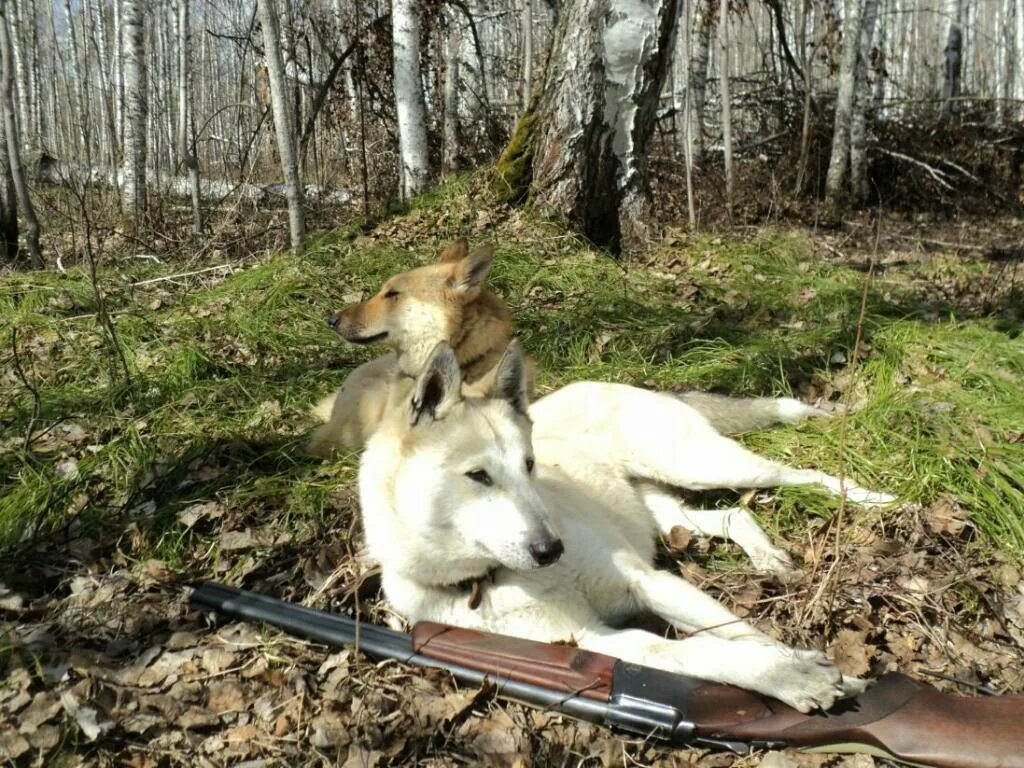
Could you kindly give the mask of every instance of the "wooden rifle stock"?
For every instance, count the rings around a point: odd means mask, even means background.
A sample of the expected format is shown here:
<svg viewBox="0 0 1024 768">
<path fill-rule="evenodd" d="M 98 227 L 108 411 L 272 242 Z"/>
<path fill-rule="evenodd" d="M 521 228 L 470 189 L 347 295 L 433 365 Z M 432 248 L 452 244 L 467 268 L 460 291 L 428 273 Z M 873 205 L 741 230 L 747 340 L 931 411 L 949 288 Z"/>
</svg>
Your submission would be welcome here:
<svg viewBox="0 0 1024 768">
<path fill-rule="evenodd" d="M 874 685 L 858 697 L 843 700 L 826 713 L 803 714 L 778 701 L 732 686 L 703 682 L 694 687 L 679 686 L 673 703 L 692 725 L 693 735 L 703 741 L 771 747 L 795 747 L 830 751 L 863 752 L 911 764 L 951 768 L 1007 768 L 1024 765 L 1024 696 L 964 697 L 945 694 L 924 683 L 893 672 L 878 678 Z M 475 668 L 492 670 L 505 677 L 590 698 L 608 700 L 628 682 L 628 666 L 615 658 L 566 646 L 550 645 L 421 621 L 412 631 L 413 647 L 420 655 Z"/>
<path fill-rule="evenodd" d="M 447 669 L 461 682 L 473 685 L 495 683 L 499 695 L 600 723 L 627 735 L 659 738 L 674 744 L 724 748 L 743 753 L 756 748 L 792 747 L 827 752 L 863 752 L 911 764 L 944 768 L 1024 768 L 1024 696 L 962 697 L 942 693 L 928 685 L 899 674 L 884 674 L 861 696 L 844 700 L 825 713 L 803 714 L 775 700 L 745 690 L 628 663 L 612 657 L 568 646 L 548 644 L 426 622 L 416 624 L 411 636 L 370 624 L 358 625 L 350 617 L 322 612 L 230 587 L 207 583 L 193 591 L 190 602 L 196 608 L 275 625 L 289 632 L 331 644 L 356 644 L 369 655 Z"/>
</svg>

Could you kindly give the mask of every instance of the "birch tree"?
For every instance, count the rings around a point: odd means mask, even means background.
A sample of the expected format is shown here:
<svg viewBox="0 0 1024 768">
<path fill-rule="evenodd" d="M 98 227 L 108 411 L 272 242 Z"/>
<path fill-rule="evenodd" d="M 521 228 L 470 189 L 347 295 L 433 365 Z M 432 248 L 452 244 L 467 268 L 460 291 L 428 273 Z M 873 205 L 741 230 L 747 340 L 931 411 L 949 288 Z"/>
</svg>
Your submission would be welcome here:
<svg viewBox="0 0 1024 768">
<path fill-rule="evenodd" d="M 519 0 L 521 20 L 522 55 L 521 96 L 521 107 L 523 114 L 529 109 L 533 86 L 533 0 Z"/>
<path fill-rule="evenodd" d="M 860 45 L 861 13 L 861 0 L 846 0 L 844 16 L 842 48 L 830 160 L 826 178 L 826 193 L 825 208 L 829 215 L 834 215 L 841 205 L 849 163 L 850 131 L 854 103 L 857 60 Z"/>
<path fill-rule="evenodd" d="M 459 146 L 459 85 L 461 46 L 461 31 L 459 23 L 449 12 L 446 19 L 445 35 L 443 105 L 442 168 L 445 173 L 457 170 Z"/>
<path fill-rule="evenodd" d="M 178 6 L 177 22 L 179 65 L 178 63 L 179 91 L 178 136 L 179 140 L 178 155 L 179 164 L 188 169 L 191 182 L 194 230 L 195 234 L 201 234 L 204 227 L 198 161 L 196 154 L 196 139 L 195 112 L 192 93 L 193 89 L 193 70 L 191 53 L 190 4 L 189 0 L 177 0 Z"/>
<path fill-rule="evenodd" d="M 123 56 L 122 60 L 124 104 L 123 180 L 121 189 L 122 213 L 136 227 L 141 226 L 145 217 L 148 203 L 146 170 L 147 166 L 147 128 L 148 106 L 144 5 L 147 0 L 122 0 Z"/>
<path fill-rule="evenodd" d="M 0 5 L 0 110 L 2 114 L 7 160 L 7 174 L 10 179 L 10 185 L 5 184 L 5 197 L 12 185 L 17 204 L 25 224 L 26 245 L 32 265 L 40 268 L 43 264 L 39 242 L 39 226 L 30 197 L 22 161 L 16 104 L 15 71 L 6 5 Z M 6 246 L 11 247 L 9 240 Z"/>
<path fill-rule="evenodd" d="M 693 126 L 691 130 L 693 142 L 693 162 L 698 165 L 702 162 L 705 150 L 704 137 L 704 114 L 706 95 L 706 88 L 711 32 L 714 26 L 713 0 L 694 0 L 694 7 L 696 18 L 695 39 L 692 44 L 693 53 L 691 57 L 690 75 L 688 79 L 688 92 L 692 92 L 690 103 L 690 120 Z"/>
<path fill-rule="evenodd" d="M 398 122 L 400 167 L 400 182 L 402 197 L 408 199 L 419 194 L 424 190 L 429 177 L 429 164 L 426 125 L 427 120 L 421 72 L 420 45 L 421 11 L 417 0 L 394 0 L 392 7 L 394 92 Z"/>
<path fill-rule="evenodd" d="M 274 0 L 258 0 L 259 15 L 263 32 L 264 54 L 268 75 L 277 141 L 288 203 L 290 233 L 292 250 L 297 253 L 302 249 L 305 239 L 305 228 L 303 190 L 299 177 L 293 114 L 288 97 L 281 48 L 277 8 Z"/>
<path fill-rule="evenodd" d="M 866 146 L 867 142 L 867 114 L 872 102 L 872 97 L 868 75 L 868 63 L 878 12 L 879 0 L 864 0 L 864 6 L 854 84 L 854 106 L 850 127 L 850 188 L 852 201 L 858 204 L 862 203 L 867 199 L 869 192 L 867 173 Z"/>
<path fill-rule="evenodd" d="M 671 57 L 679 7 L 678 0 L 572 0 L 562 5 L 537 111 L 525 115 L 499 163 L 499 171 L 512 191 L 529 185 L 534 202 L 572 219 L 593 242 L 614 249 L 638 247 L 645 240 L 648 203 L 647 156 L 653 133 L 658 101 Z"/>
<path fill-rule="evenodd" d="M 1017 101 L 1016 113 L 1020 119 L 1024 119 L 1024 70 L 1024 21 L 1024 0 L 1017 0 L 1015 8 L 1015 42 L 1013 50 L 1014 73 L 1013 86 L 1014 97 Z"/>
<path fill-rule="evenodd" d="M 943 122 L 948 121 L 952 118 L 954 100 L 959 96 L 961 80 L 963 40 L 962 18 L 963 14 L 963 0 L 950 0 L 947 4 L 947 16 L 949 16 L 949 28 L 942 59 L 944 65 L 943 70 L 942 103 L 940 118 Z"/>
<path fill-rule="evenodd" d="M 719 0 L 719 26 L 718 30 L 719 52 L 719 75 L 722 129 L 726 203 L 728 213 L 731 218 L 734 200 L 734 183 L 731 109 L 728 23 L 728 0 Z"/>
</svg>

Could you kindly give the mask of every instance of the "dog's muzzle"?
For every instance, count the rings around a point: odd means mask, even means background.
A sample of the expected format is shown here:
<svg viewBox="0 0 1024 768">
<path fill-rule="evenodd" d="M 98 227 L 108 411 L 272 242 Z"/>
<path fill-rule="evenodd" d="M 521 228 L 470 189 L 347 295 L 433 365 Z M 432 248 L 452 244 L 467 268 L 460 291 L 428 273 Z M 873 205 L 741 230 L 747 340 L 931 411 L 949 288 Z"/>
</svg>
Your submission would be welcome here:
<svg viewBox="0 0 1024 768">
<path fill-rule="evenodd" d="M 560 558 L 564 551 L 564 546 L 562 540 L 556 538 L 533 543 L 529 545 L 529 552 L 539 566 L 545 566 L 553 564 Z"/>
</svg>

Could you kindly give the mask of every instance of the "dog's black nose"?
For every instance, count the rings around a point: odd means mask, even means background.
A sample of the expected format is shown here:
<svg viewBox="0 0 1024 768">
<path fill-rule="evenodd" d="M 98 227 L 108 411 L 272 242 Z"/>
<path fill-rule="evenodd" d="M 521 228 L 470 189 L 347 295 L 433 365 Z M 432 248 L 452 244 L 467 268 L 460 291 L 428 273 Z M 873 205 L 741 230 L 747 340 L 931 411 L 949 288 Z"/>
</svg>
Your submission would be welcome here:
<svg viewBox="0 0 1024 768">
<path fill-rule="evenodd" d="M 532 544 L 528 548 L 537 563 L 541 566 L 547 566 L 557 561 L 564 551 L 564 546 L 561 539 L 551 539 Z"/>
<path fill-rule="evenodd" d="M 339 318 L 336 313 L 331 315 L 327 319 L 327 323 L 332 329 L 337 329 L 339 322 Z"/>
</svg>

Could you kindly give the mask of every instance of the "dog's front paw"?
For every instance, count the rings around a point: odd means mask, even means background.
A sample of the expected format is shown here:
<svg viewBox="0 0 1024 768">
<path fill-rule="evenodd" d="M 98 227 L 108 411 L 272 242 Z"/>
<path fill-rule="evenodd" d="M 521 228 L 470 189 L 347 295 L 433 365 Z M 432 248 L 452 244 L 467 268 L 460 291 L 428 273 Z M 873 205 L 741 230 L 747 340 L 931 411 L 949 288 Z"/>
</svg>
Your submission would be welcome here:
<svg viewBox="0 0 1024 768">
<path fill-rule="evenodd" d="M 775 547 L 771 547 L 750 552 L 750 556 L 753 567 L 759 572 L 774 575 L 783 583 L 795 583 L 802 579 L 803 573 L 795 566 L 791 557 L 786 551 Z"/>
<path fill-rule="evenodd" d="M 765 676 L 765 685 L 762 692 L 778 699 L 801 712 L 808 712 L 814 709 L 828 710 L 839 699 L 861 692 L 863 682 L 855 678 L 845 678 L 829 659 L 819 651 L 794 649 L 780 646 L 776 651 L 776 659 Z"/>
</svg>

